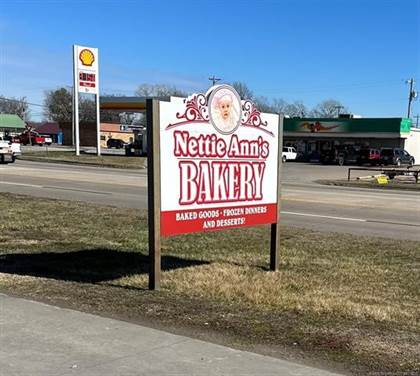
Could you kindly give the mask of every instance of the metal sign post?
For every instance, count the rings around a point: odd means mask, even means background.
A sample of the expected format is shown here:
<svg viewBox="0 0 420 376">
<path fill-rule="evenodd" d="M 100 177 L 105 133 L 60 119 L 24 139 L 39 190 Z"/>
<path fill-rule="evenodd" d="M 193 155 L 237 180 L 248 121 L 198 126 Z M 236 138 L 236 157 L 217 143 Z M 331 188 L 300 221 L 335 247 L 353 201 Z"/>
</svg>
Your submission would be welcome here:
<svg viewBox="0 0 420 376">
<path fill-rule="evenodd" d="M 73 123 L 74 133 L 74 142 L 75 146 L 76 156 L 80 156 L 80 148 L 79 125 L 79 110 L 78 91 L 79 93 L 78 86 L 78 58 L 77 47 L 79 46 L 73 45 L 73 60 L 74 72 L 73 76 L 74 80 L 73 87 L 73 114 L 74 114 L 73 118 L 74 124 Z"/>
<path fill-rule="evenodd" d="M 159 108 L 159 101 L 155 99 L 147 99 L 146 105 L 147 127 L 147 148 L 148 152 L 147 157 L 148 187 L 148 214 L 149 258 L 150 262 L 149 271 L 149 290 L 159 290 L 161 277 L 161 254 L 160 207 L 161 200 L 160 151 L 160 131 Z"/>
<path fill-rule="evenodd" d="M 270 271 L 276 271 L 279 269 L 280 257 L 280 228 L 279 224 L 280 220 L 281 204 L 281 189 L 282 167 L 283 133 L 284 115 L 280 113 L 279 118 L 278 148 L 278 152 L 277 191 L 277 222 L 272 224 L 271 227 L 270 252 Z"/>
<path fill-rule="evenodd" d="M 97 155 L 100 156 L 101 154 L 101 144 L 100 125 L 100 109 L 99 96 L 99 92 L 96 96 L 96 131 L 97 135 L 96 139 L 97 143 Z"/>
</svg>

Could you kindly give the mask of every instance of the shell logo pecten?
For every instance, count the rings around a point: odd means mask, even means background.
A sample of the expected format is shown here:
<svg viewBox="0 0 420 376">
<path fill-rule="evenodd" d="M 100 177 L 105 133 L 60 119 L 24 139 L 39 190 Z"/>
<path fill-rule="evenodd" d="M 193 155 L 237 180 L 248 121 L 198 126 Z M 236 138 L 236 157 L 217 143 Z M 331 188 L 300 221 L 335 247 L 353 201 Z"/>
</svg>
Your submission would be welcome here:
<svg viewBox="0 0 420 376">
<path fill-rule="evenodd" d="M 92 66 L 93 62 L 95 61 L 95 57 L 92 51 L 88 49 L 84 49 L 80 52 L 79 57 L 79 58 L 83 65 L 88 66 Z"/>
</svg>

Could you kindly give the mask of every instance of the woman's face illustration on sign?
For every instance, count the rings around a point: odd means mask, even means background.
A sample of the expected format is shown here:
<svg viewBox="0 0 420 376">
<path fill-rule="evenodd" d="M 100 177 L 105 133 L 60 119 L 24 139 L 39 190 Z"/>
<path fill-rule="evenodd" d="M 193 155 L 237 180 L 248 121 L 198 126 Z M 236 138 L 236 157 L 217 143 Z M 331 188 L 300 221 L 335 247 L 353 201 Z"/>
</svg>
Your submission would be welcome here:
<svg viewBox="0 0 420 376">
<path fill-rule="evenodd" d="M 209 99 L 209 109 L 210 121 L 218 132 L 224 134 L 231 134 L 237 129 L 241 121 L 241 101 L 239 95 L 234 89 L 226 85 L 221 85 L 213 90 Z"/>
</svg>

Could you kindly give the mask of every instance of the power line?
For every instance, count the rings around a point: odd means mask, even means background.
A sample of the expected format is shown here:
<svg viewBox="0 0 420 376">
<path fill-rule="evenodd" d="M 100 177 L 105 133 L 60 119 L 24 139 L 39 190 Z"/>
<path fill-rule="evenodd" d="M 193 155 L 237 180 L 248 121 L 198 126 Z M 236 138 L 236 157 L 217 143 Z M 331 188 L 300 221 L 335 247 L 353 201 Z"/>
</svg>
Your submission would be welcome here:
<svg viewBox="0 0 420 376">
<path fill-rule="evenodd" d="M 4 100 L 5 101 L 21 103 L 25 103 L 25 104 L 33 106 L 37 106 L 41 107 L 46 108 L 47 106 L 40 104 L 28 102 L 16 99 L 8 98 L 4 97 L 0 97 L 0 101 Z"/>
</svg>

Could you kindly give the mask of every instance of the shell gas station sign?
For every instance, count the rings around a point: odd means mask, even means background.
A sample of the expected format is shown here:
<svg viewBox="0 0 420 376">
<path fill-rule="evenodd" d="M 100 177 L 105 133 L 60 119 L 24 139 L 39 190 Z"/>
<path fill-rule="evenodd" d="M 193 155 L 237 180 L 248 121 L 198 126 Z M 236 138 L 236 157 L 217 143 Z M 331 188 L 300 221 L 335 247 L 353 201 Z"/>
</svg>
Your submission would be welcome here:
<svg viewBox="0 0 420 376">
<path fill-rule="evenodd" d="M 149 248 L 151 263 L 149 286 L 152 290 L 160 287 L 160 259 L 161 237 L 198 232 L 204 232 L 266 224 L 271 224 L 271 243 L 270 264 L 271 270 L 277 270 L 279 261 L 279 234 L 278 227 L 280 208 L 281 161 L 283 117 L 277 114 L 261 113 L 253 102 L 241 99 L 233 87 L 226 85 L 215 85 L 207 93 L 194 94 L 185 99 L 172 97 L 169 102 L 150 98 L 146 103 L 147 114 L 148 168 Z"/>
<path fill-rule="evenodd" d="M 99 93 L 98 82 L 98 49 L 96 48 L 87 47 L 75 45 L 74 48 L 74 58 L 76 71 L 75 74 L 77 82 L 77 89 L 79 93 L 97 94 Z"/>
<path fill-rule="evenodd" d="M 73 121 L 72 134 L 77 156 L 80 156 L 80 141 L 79 118 L 79 93 L 86 94 L 91 94 L 95 95 L 96 103 L 96 139 L 97 155 L 101 156 L 100 135 L 100 122 L 99 99 L 99 75 L 98 48 L 87 47 L 78 45 L 73 45 Z"/>
</svg>

